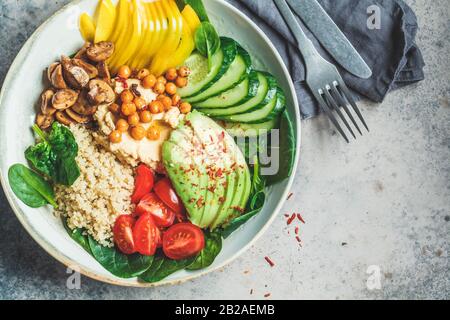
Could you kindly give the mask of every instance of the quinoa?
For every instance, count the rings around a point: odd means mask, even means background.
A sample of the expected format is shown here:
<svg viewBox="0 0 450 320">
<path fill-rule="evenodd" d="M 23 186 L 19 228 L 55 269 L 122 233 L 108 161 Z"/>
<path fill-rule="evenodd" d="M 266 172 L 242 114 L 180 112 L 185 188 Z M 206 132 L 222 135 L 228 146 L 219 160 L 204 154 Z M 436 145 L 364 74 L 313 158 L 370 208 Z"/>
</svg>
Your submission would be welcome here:
<svg viewBox="0 0 450 320">
<path fill-rule="evenodd" d="M 103 246 L 112 246 L 112 228 L 117 217 L 122 214 L 130 214 L 134 208 L 130 201 L 134 186 L 133 168 L 129 165 L 122 163 L 110 152 L 106 150 L 93 139 L 93 132 L 80 125 L 71 125 L 71 130 L 78 144 L 78 154 L 76 160 L 80 170 L 80 176 L 73 185 L 69 187 L 60 185 L 56 187 L 56 200 L 59 206 L 55 213 L 67 217 L 68 228 L 82 228 Z"/>
</svg>

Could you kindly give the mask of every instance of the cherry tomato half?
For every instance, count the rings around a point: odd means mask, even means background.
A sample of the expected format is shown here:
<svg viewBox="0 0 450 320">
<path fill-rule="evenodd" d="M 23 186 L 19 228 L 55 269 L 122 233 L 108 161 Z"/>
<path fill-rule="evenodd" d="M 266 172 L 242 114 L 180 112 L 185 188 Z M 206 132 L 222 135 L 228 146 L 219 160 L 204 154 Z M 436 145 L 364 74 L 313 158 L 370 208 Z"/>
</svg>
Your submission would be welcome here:
<svg viewBox="0 0 450 320">
<path fill-rule="evenodd" d="M 163 178 L 156 183 L 154 187 L 154 191 L 159 198 L 171 209 L 176 213 L 179 214 L 183 213 L 184 210 L 181 199 L 178 196 L 173 188 L 171 183 L 168 178 Z"/>
<path fill-rule="evenodd" d="M 125 254 L 131 254 L 136 252 L 135 244 L 133 236 L 133 232 L 132 230 L 135 223 L 135 219 L 130 215 L 120 215 L 116 220 L 113 229 L 113 235 L 114 241 L 121 252 Z"/>
<path fill-rule="evenodd" d="M 148 213 L 151 214 L 155 223 L 159 227 L 167 227 L 171 226 L 174 222 L 175 216 L 175 212 L 173 211 L 162 202 L 155 193 L 149 193 L 144 196 L 141 200 L 137 206 L 135 210 L 135 214 L 140 215 Z"/>
<path fill-rule="evenodd" d="M 179 260 L 194 256 L 204 248 L 205 244 L 203 231 L 198 227 L 190 223 L 178 223 L 169 228 L 163 235 L 163 251 L 168 258 L 175 260 Z"/>
<path fill-rule="evenodd" d="M 136 251 L 143 255 L 154 255 L 158 246 L 161 241 L 161 233 L 160 231 L 154 222 L 152 217 L 150 213 L 145 213 L 139 217 L 133 228 L 133 235 L 135 242 Z"/>
<path fill-rule="evenodd" d="M 141 200 L 143 196 L 151 192 L 154 184 L 154 173 L 150 168 L 143 164 L 142 164 L 137 167 L 136 172 L 135 185 L 135 189 L 133 194 L 131 197 L 131 202 L 137 204 Z"/>
</svg>

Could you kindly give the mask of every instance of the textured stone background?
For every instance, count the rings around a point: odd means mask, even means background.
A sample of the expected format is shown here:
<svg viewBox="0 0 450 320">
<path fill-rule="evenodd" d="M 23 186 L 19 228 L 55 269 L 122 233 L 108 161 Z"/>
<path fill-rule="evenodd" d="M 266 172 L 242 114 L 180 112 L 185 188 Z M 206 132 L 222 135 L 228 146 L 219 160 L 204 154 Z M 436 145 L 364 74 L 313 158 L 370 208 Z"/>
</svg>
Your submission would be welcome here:
<svg viewBox="0 0 450 320">
<path fill-rule="evenodd" d="M 274 299 L 313 298 L 341 299 L 418 298 L 450 299 L 450 275 L 448 261 L 450 221 L 450 34 L 450 4 L 448 0 L 406 0 L 416 12 L 421 26 L 418 41 L 426 60 L 426 81 L 393 93 L 380 105 L 365 103 L 361 105 L 372 132 L 347 146 L 323 117 L 303 122 L 303 140 L 301 162 L 292 191 L 293 195 L 269 230 L 249 251 L 223 270 L 178 286 L 149 289 L 139 289 L 115 287 L 82 277 L 81 290 L 66 290 L 66 268 L 46 253 L 32 240 L 21 226 L 1 193 L 0 200 L 0 299 L 163 299 L 167 298 L 202 299 L 262 299 L 267 292 Z M 36 28 L 55 11 L 69 1 L 32 0 L 28 1 L 0 0 L 0 83 L 21 46 Z M 283 213 L 302 212 L 307 223 L 299 228 L 304 247 L 297 246 L 292 227 L 287 229 Z M 369 265 L 379 270 L 381 288 L 369 290 L 367 285 Z M 271 269 L 264 260 L 267 254 L 277 265 Z"/>
</svg>

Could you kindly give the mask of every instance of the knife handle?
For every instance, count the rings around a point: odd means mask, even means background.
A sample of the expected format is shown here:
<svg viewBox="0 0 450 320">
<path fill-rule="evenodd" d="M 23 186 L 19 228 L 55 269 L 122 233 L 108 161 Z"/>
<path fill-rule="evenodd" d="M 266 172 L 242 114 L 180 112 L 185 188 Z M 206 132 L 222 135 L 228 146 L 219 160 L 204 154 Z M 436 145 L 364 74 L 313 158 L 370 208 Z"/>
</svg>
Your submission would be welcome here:
<svg viewBox="0 0 450 320">
<path fill-rule="evenodd" d="M 290 29 L 297 42 L 300 51 L 305 60 L 309 60 L 311 58 L 319 54 L 318 53 L 311 40 L 307 37 L 290 8 L 286 1 L 287 0 L 274 0 L 274 2 L 278 8 L 283 18 Z"/>
</svg>

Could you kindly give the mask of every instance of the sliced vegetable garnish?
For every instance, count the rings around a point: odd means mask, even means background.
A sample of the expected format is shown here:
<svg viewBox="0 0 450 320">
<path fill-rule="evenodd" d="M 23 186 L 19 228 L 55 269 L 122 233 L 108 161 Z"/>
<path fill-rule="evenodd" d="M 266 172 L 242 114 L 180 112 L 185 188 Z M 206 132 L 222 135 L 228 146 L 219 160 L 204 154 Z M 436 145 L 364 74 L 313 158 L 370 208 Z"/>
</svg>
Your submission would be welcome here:
<svg viewBox="0 0 450 320">
<path fill-rule="evenodd" d="M 131 202 L 137 204 L 147 194 L 151 193 L 154 183 L 154 173 L 150 168 L 143 164 L 142 164 L 137 167 L 136 171 L 135 184 L 135 189 L 133 194 L 131 197 Z"/>
<path fill-rule="evenodd" d="M 175 212 L 168 207 L 160 200 L 156 194 L 151 193 L 144 196 L 141 200 L 137 206 L 135 210 L 135 214 L 139 215 L 150 214 L 153 218 L 155 224 L 159 227 L 167 227 L 171 226 L 174 222 L 175 216 Z"/>
<path fill-rule="evenodd" d="M 169 179 L 168 178 L 164 178 L 155 183 L 154 190 L 157 196 L 171 209 L 177 214 L 183 214 L 184 208 L 181 200 L 176 193 Z"/>
<path fill-rule="evenodd" d="M 133 228 L 135 223 L 135 219 L 130 215 L 120 215 L 116 220 L 113 229 L 114 241 L 120 251 L 125 254 L 131 254 L 136 252 L 135 243 L 133 237 Z"/>
<path fill-rule="evenodd" d="M 161 242 L 161 235 L 160 231 L 157 227 L 150 213 L 145 213 L 139 217 L 134 226 L 133 231 L 133 236 L 135 243 L 136 249 L 140 254 L 148 256 L 153 256 L 155 253 L 159 243 Z"/>
<path fill-rule="evenodd" d="M 196 255 L 205 247 L 205 241 L 203 231 L 196 226 L 190 223 L 178 223 L 169 228 L 163 235 L 163 250 L 165 255 L 169 258 L 175 260 L 182 260 Z"/>
</svg>

